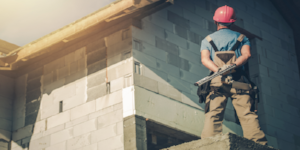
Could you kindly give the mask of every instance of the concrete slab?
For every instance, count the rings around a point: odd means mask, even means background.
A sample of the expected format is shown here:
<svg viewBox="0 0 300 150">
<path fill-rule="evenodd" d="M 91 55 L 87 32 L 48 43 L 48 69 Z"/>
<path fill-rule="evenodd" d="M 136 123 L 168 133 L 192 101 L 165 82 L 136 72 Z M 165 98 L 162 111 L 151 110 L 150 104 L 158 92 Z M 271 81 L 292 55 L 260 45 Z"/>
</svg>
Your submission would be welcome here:
<svg viewBox="0 0 300 150">
<path fill-rule="evenodd" d="M 231 133 L 225 133 L 227 134 L 222 134 L 207 138 L 186 143 L 168 148 L 162 149 L 163 150 L 236 150 L 240 149 L 245 150 L 254 150 L 252 149 L 259 150 L 277 150 L 274 148 L 262 145 L 259 144 L 245 138 L 236 135 Z"/>
</svg>

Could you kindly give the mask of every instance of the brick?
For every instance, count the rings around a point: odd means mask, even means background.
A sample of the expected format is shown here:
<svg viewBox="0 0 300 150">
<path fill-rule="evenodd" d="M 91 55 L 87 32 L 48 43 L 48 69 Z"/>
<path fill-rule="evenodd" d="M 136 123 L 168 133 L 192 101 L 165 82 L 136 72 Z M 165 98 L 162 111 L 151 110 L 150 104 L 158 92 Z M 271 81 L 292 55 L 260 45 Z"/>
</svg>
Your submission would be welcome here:
<svg viewBox="0 0 300 150">
<path fill-rule="evenodd" d="M 41 68 L 35 69 L 35 70 L 30 72 L 29 74 L 28 72 L 28 76 L 27 81 L 31 81 L 30 80 L 35 78 L 40 77 L 43 75 L 43 67 L 39 67 Z"/>
<path fill-rule="evenodd" d="M 156 42 L 155 46 L 158 48 L 163 50 L 169 53 L 171 53 L 177 55 L 179 54 L 179 47 L 175 44 L 173 44 L 173 43 L 162 39 L 158 37 L 155 37 L 155 42 Z"/>
<path fill-rule="evenodd" d="M 32 150 L 36 150 L 43 149 L 49 146 L 50 146 L 50 136 L 45 136 L 47 137 L 43 137 L 39 139 L 34 140 L 30 142 L 30 147 L 28 147 Z"/>
<path fill-rule="evenodd" d="M 104 147 L 108 149 L 115 149 L 123 147 L 123 135 L 118 135 L 120 136 L 111 137 L 113 138 L 106 139 L 102 141 L 98 142 L 98 149 L 100 149 Z"/>
<path fill-rule="evenodd" d="M 103 109 L 114 105 L 122 102 L 122 91 L 118 91 L 111 93 L 100 98 L 96 100 L 96 111 L 102 110 Z"/>
<path fill-rule="evenodd" d="M 165 36 L 167 41 L 175 43 L 180 47 L 185 48 L 183 49 L 187 49 L 187 40 L 186 40 L 175 34 L 168 31 L 165 31 Z"/>
<path fill-rule="evenodd" d="M 106 83 L 103 83 L 103 84 L 96 86 L 87 90 L 87 94 L 88 98 L 87 101 L 91 101 L 103 96 L 106 95 L 107 91 Z"/>
<path fill-rule="evenodd" d="M 51 117 L 47 119 L 47 128 L 51 128 L 65 123 L 70 121 L 71 115 L 71 111 L 65 111 L 67 112 L 63 112 Z"/>
<path fill-rule="evenodd" d="M 80 117 L 84 116 L 93 112 L 95 112 L 95 101 L 91 101 L 79 106 L 72 109 L 71 110 L 71 120 L 73 120 Z"/>
<path fill-rule="evenodd" d="M 92 64 L 87 67 L 88 71 L 88 75 L 92 74 L 96 72 L 105 68 L 106 68 L 106 60 L 102 60 L 97 62 L 93 64 Z"/>
<path fill-rule="evenodd" d="M 88 54 L 93 51 L 96 50 L 100 49 L 104 47 L 106 47 L 104 38 L 100 39 L 98 39 L 95 41 L 89 43 L 86 48 L 86 53 Z"/>
<path fill-rule="evenodd" d="M 44 131 L 45 131 L 46 127 L 46 125 L 45 120 L 41 120 L 43 121 L 36 122 L 34 126 L 33 133 L 34 134 L 40 133 Z"/>
<path fill-rule="evenodd" d="M 181 16 L 180 16 L 177 14 L 173 12 L 169 11 L 168 12 L 168 20 L 173 23 L 185 28 L 189 28 L 189 20 L 186 19 Z"/>
<path fill-rule="evenodd" d="M 110 92 L 114 92 L 120 90 L 124 87 L 124 78 L 122 77 L 111 81 L 110 82 Z"/>
<path fill-rule="evenodd" d="M 112 124 L 114 124 L 123 120 L 123 111 L 121 110 L 116 110 L 116 111 L 100 116 L 97 119 L 98 125 L 98 129 L 106 127 Z"/>
<path fill-rule="evenodd" d="M 146 31 L 138 29 L 139 28 L 133 27 L 132 28 L 132 36 L 136 39 L 138 39 L 148 43 L 152 45 L 155 45 L 155 35 L 151 34 L 152 33 L 147 33 Z"/>
<path fill-rule="evenodd" d="M 134 77 L 134 85 L 135 85 L 145 88 L 149 90 L 157 93 L 158 91 L 158 82 L 154 80 L 144 76 L 143 75 L 135 74 Z"/>
<path fill-rule="evenodd" d="M 42 134 L 42 136 L 46 136 L 52 134 L 63 130 L 65 126 L 66 125 L 63 124 L 59 125 L 49 129 L 48 127 L 47 130 L 45 130 Z"/>
<path fill-rule="evenodd" d="M 32 135 L 33 125 L 30 125 L 26 126 L 17 130 L 12 133 L 12 140 L 16 141 Z M 6 132 L 2 132 L 0 133 L 4 133 Z"/>
<path fill-rule="evenodd" d="M 84 134 L 97 130 L 97 124 L 96 119 L 91 119 L 93 120 L 89 120 L 85 122 L 74 126 L 73 129 L 73 133 L 75 137 L 76 137 L 80 135 Z"/>
<path fill-rule="evenodd" d="M 66 150 L 66 142 L 64 142 L 66 141 L 62 142 L 58 144 L 53 145 L 46 148 L 44 149 L 47 150 Z"/>
<path fill-rule="evenodd" d="M 93 64 L 94 63 L 98 61 L 100 61 L 106 58 L 107 56 L 107 52 L 106 54 L 107 48 L 104 47 L 104 48 L 97 50 L 96 50 L 92 52 L 87 55 L 87 65 Z"/>
<path fill-rule="evenodd" d="M 65 141 L 74 137 L 73 134 L 73 128 L 69 128 L 64 130 L 51 134 L 50 137 L 51 144 L 49 145 L 54 145 L 59 143 Z"/>
</svg>

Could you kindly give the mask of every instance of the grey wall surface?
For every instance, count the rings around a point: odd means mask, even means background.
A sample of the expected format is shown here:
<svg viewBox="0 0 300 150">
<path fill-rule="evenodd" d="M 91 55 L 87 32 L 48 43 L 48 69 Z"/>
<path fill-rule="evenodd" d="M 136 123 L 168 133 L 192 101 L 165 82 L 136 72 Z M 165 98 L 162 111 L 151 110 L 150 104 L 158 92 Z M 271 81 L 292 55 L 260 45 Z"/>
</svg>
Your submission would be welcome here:
<svg viewBox="0 0 300 150">
<path fill-rule="evenodd" d="M 135 61 L 140 62 L 141 72 L 136 74 L 134 78 L 136 95 L 136 112 L 144 117 L 148 117 L 181 130 L 184 130 L 192 134 L 200 135 L 204 119 L 202 110 L 203 105 L 197 103 L 196 89 L 193 85 L 194 82 L 202 78 L 208 74 L 208 70 L 201 64 L 200 53 L 200 48 L 201 40 L 207 35 L 217 30 L 212 19 L 214 11 L 219 7 L 224 5 L 228 5 L 234 8 L 238 18 L 236 25 L 254 34 L 263 38 L 263 40 L 255 39 L 252 40 L 252 56 L 249 62 L 249 67 L 251 79 L 258 84 L 260 90 L 259 117 L 261 126 L 267 136 L 270 145 L 276 148 L 285 149 L 293 149 L 300 148 L 299 141 L 300 131 L 297 125 L 299 125 L 299 99 L 299 74 L 295 52 L 293 36 L 293 31 L 275 8 L 270 1 L 224 0 L 212 0 L 208 1 L 202 0 L 177 0 L 174 5 L 153 14 L 147 17 L 142 20 L 142 29 L 133 27 L 133 54 Z M 224 132 L 232 132 L 242 135 L 241 127 L 235 123 L 233 107 L 229 100 L 225 113 L 225 117 L 223 129 Z M 190 109 L 195 114 L 189 113 Z"/>
<path fill-rule="evenodd" d="M 95 150 L 99 149 L 116 150 L 120 150 L 124 148 L 123 139 L 123 121 L 122 88 L 132 85 L 132 81 L 133 63 L 131 55 L 131 45 L 132 41 L 130 29 L 126 26 L 121 28 L 115 33 L 116 27 L 112 27 L 113 30 L 108 29 L 104 32 L 110 35 L 105 35 L 100 33 L 81 40 L 75 44 L 48 58 L 36 63 L 41 63 L 41 67 L 26 69 L 22 76 L 17 78 L 15 84 L 16 90 L 14 102 L 13 129 L 11 145 L 11 150 L 21 150 L 25 149 L 36 150 Z"/>
<path fill-rule="evenodd" d="M 11 133 L 13 121 L 12 117 L 13 115 L 13 109 L 14 89 L 14 79 L 8 77 L 0 74 L 0 119 L 0 150 L 8 150 L 9 144 L 11 137 Z"/>
</svg>

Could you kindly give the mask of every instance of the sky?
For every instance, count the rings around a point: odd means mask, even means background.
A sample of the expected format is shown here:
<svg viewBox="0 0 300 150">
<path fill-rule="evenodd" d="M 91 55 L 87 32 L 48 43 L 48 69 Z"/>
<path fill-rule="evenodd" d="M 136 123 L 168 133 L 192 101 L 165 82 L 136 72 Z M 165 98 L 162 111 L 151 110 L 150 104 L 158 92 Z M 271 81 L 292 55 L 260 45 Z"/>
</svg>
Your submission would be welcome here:
<svg viewBox="0 0 300 150">
<path fill-rule="evenodd" d="M 111 3 L 116 0 L 0 0 L 0 39 L 21 46 L 25 45 L 46 35 L 80 19 L 98 10 Z"/>
</svg>

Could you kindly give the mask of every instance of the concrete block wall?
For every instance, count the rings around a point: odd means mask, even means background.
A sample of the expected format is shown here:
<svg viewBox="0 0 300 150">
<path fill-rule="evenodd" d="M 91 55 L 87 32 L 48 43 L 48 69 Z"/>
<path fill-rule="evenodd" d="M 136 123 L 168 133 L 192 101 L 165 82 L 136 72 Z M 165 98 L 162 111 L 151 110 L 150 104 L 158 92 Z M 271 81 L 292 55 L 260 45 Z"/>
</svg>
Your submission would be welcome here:
<svg viewBox="0 0 300 150">
<path fill-rule="evenodd" d="M 48 56 L 53 59 L 49 63 L 45 63 L 40 67 L 25 73 L 16 79 L 15 84 L 16 88 L 13 119 L 12 132 L 11 150 L 21 150 L 25 149 L 36 150 L 76 150 L 95 149 L 118 150 L 124 148 L 123 135 L 123 120 L 122 89 L 133 85 L 133 60 L 131 54 L 132 37 L 130 29 L 126 27 L 118 31 L 110 34 L 103 38 L 103 35 L 95 35 L 102 38 L 96 38 L 93 36 L 86 40 L 85 44 L 80 46 L 80 44 L 73 46 L 71 52 L 62 56 L 58 55 L 52 56 Z"/>
<path fill-rule="evenodd" d="M 13 110 L 14 90 L 14 84 L 15 80 L 14 79 L 0 74 L 0 120 L 0 150 L 8 150 L 9 146 L 9 141 L 10 143 L 12 133 L 11 133 L 13 122 L 12 115 L 13 117 Z"/>
<path fill-rule="evenodd" d="M 267 136 L 270 145 L 276 148 L 285 149 L 292 149 L 299 148 L 299 135 L 297 126 L 299 122 L 299 74 L 295 52 L 293 36 L 293 31 L 285 21 L 270 1 L 224 0 L 204 1 L 192 0 L 177 0 L 173 5 L 146 17 L 142 21 L 142 29 L 132 27 L 133 39 L 133 53 L 134 61 L 138 62 L 135 68 L 137 68 L 134 75 L 135 89 L 146 89 L 146 93 L 152 93 L 149 95 L 159 95 L 170 100 L 178 105 L 189 107 L 197 110 L 197 112 L 202 113 L 203 105 L 197 103 L 196 89 L 192 84 L 196 81 L 204 77 L 208 74 L 208 70 L 201 64 L 200 48 L 201 40 L 207 35 L 217 30 L 212 19 L 214 11 L 219 7 L 225 5 L 229 5 L 235 9 L 238 18 L 236 25 L 254 34 L 263 38 L 263 40 L 255 39 L 251 39 L 252 47 L 252 57 L 249 61 L 249 67 L 251 79 L 259 86 L 261 93 L 260 95 L 259 112 L 260 123 Z M 153 108 L 166 113 L 176 108 L 170 108 L 168 104 L 161 104 L 159 105 L 155 102 L 151 102 L 155 98 L 150 98 L 144 102 L 149 104 L 151 109 L 140 108 L 135 110 L 137 114 L 144 116 L 151 116 L 153 119 L 160 120 L 173 127 L 179 126 L 177 121 L 164 121 L 160 115 L 156 114 L 150 115 Z M 234 110 L 232 105 L 229 100 L 226 111 L 223 129 L 232 132 L 242 135 L 240 126 L 235 124 Z M 191 130 L 180 127 L 183 130 L 200 135 L 202 129 L 200 124 L 199 126 L 194 126 Z M 137 105 L 138 101 L 143 101 L 143 98 L 138 99 L 135 96 L 135 107 L 142 106 L 147 107 L 143 105 Z"/>
</svg>

